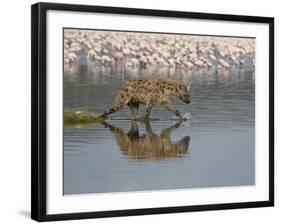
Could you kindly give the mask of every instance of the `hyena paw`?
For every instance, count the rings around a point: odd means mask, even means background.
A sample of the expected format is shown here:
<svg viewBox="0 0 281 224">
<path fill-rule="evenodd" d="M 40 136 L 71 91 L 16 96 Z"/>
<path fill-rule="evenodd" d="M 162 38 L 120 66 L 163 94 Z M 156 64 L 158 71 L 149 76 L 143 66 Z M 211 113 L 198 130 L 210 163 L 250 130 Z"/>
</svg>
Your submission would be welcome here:
<svg viewBox="0 0 281 224">
<path fill-rule="evenodd" d="M 182 116 L 181 116 L 177 118 L 181 119 L 179 120 L 182 121 L 186 121 L 188 119 Z"/>
<path fill-rule="evenodd" d="M 141 121 L 148 121 L 149 120 L 149 116 L 142 116 L 137 118 L 136 119 L 136 120 Z"/>
<path fill-rule="evenodd" d="M 108 117 L 104 114 L 100 114 L 102 115 L 99 115 L 99 119 L 100 118 L 104 120 Z"/>
</svg>

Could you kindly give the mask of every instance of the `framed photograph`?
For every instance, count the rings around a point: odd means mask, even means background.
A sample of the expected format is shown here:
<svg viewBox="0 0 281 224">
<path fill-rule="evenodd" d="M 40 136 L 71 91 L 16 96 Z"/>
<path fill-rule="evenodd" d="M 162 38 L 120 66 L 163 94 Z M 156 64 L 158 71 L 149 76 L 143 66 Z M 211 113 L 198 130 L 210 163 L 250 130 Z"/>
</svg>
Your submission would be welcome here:
<svg viewBox="0 0 281 224">
<path fill-rule="evenodd" d="M 153 214 L 213 210 L 274 206 L 274 18 L 143 9 L 45 3 L 32 4 L 32 197 L 31 218 L 38 221 L 46 221 Z"/>
</svg>

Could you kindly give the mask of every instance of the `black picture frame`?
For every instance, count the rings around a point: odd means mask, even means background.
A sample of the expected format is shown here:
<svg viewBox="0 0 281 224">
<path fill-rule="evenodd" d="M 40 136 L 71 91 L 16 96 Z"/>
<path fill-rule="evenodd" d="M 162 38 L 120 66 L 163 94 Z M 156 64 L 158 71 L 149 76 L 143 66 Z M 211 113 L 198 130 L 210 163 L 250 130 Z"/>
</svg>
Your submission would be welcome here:
<svg viewBox="0 0 281 224">
<path fill-rule="evenodd" d="M 153 214 L 187 212 L 197 211 L 216 210 L 246 208 L 274 206 L 274 18 L 268 17 L 262 17 L 218 14 L 186 12 L 180 11 L 171 11 L 144 9 L 111 7 L 65 4 L 43 3 L 32 4 L 31 24 L 32 28 L 31 33 L 31 39 L 32 43 L 31 52 L 31 66 L 32 86 L 31 93 L 32 97 L 31 114 L 32 139 L 31 168 L 31 218 L 37 221 L 69 220 L 78 219 L 125 216 Z M 46 212 L 46 132 L 47 125 L 46 120 L 46 111 L 47 107 L 46 102 L 46 31 L 46 14 L 48 10 L 57 10 L 81 12 L 86 12 L 88 13 L 95 12 L 115 14 L 134 15 L 162 17 L 184 18 L 226 21 L 264 23 L 269 25 L 269 123 L 269 200 L 265 201 L 203 205 L 152 208 L 108 211 L 48 215 Z"/>
</svg>

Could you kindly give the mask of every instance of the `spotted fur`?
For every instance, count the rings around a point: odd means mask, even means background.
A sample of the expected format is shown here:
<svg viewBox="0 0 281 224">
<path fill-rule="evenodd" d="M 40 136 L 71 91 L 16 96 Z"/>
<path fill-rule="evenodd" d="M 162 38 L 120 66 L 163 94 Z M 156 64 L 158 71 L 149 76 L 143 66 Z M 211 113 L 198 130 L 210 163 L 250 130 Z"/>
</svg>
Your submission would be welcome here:
<svg viewBox="0 0 281 224">
<path fill-rule="evenodd" d="M 122 110 L 127 104 L 130 108 L 132 113 L 132 120 L 136 119 L 137 114 L 139 106 L 139 104 L 144 104 L 146 107 L 146 112 L 144 116 L 145 121 L 149 119 L 152 109 L 155 105 L 161 105 L 169 111 L 173 113 L 178 117 L 182 119 L 182 116 L 179 110 L 175 108 L 171 105 L 170 97 L 174 96 L 177 97 L 186 103 L 190 103 L 190 87 L 180 82 L 172 80 L 130 80 L 121 88 L 113 104 L 109 109 L 105 110 L 101 117 L 105 119 L 109 115 L 116 112 Z"/>
</svg>

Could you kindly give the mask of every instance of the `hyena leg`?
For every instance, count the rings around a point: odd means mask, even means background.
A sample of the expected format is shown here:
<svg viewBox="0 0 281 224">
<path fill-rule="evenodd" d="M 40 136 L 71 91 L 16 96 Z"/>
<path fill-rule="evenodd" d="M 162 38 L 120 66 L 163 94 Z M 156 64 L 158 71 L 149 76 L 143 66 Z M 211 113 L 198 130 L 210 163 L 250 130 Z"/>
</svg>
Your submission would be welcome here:
<svg viewBox="0 0 281 224">
<path fill-rule="evenodd" d="M 139 108 L 139 103 L 135 103 L 131 101 L 128 103 L 129 108 L 130 106 L 132 116 L 131 117 L 132 120 L 136 120 L 137 113 Z"/>
<path fill-rule="evenodd" d="M 150 124 L 149 120 L 145 120 L 145 124 L 146 134 L 145 135 L 150 138 L 152 137 L 153 138 L 157 138 L 157 134 L 154 133 Z"/>
<path fill-rule="evenodd" d="M 130 138 L 131 139 L 135 137 L 135 138 L 139 138 L 139 131 L 138 126 L 136 120 L 132 120 L 131 123 L 131 127 L 128 133 L 127 134 Z"/>
<path fill-rule="evenodd" d="M 128 102 L 130 99 L 128 98 L 126 99 L 125 93 L 122 91 L 121 90 L 115 100 L 114 104 L 109 109 L 105 110 L 103 114 L 100 117 L 104 119 L 109 115 L 118 111 L 121 111 Z"/>
<path fill-rule="evenodd" d="M 168 128 L 162 130 L 160 134 L 161 137 L 170 137 L 170 136 L 172 133 L 173 132 L 178 128 L 179 128 L 182 122 L 183 121 L 180 121 L 178 122 L 172 126 Z"/>
<path fill-rule="evenodd" d="M 172 106 L 171 104 L 166 103 L 161 105 L 169 111 L 173 113 L 178 117 L 182 119 L 182 116 L 179 110 Z"/>
<path fill-rule="evenodd" d="M 105 119 L 106 117 L 107 119 L 107 116 L 118 111 L 121 111 L 124 107 L 124 105 L 122 104 L 114 104 L 113 106 L 108 109 L 107 108 L 104 112 L 100 117 Z"/>
<path fill-rule="evenodd" d="M 146 104 L 146 111 L 144 116 L 144 120 L 149 120 L 150 115 L 153 107 L 155 105 L 153 104 L 150 103 Z"/>
<path fill-rule="evenodd" d="M 145 120 L 145 125 L 146 133 L 150 135 L 155 135 L 153 132 L 152 128 L 148 119 L 146 122 Z"/>
</svg>

